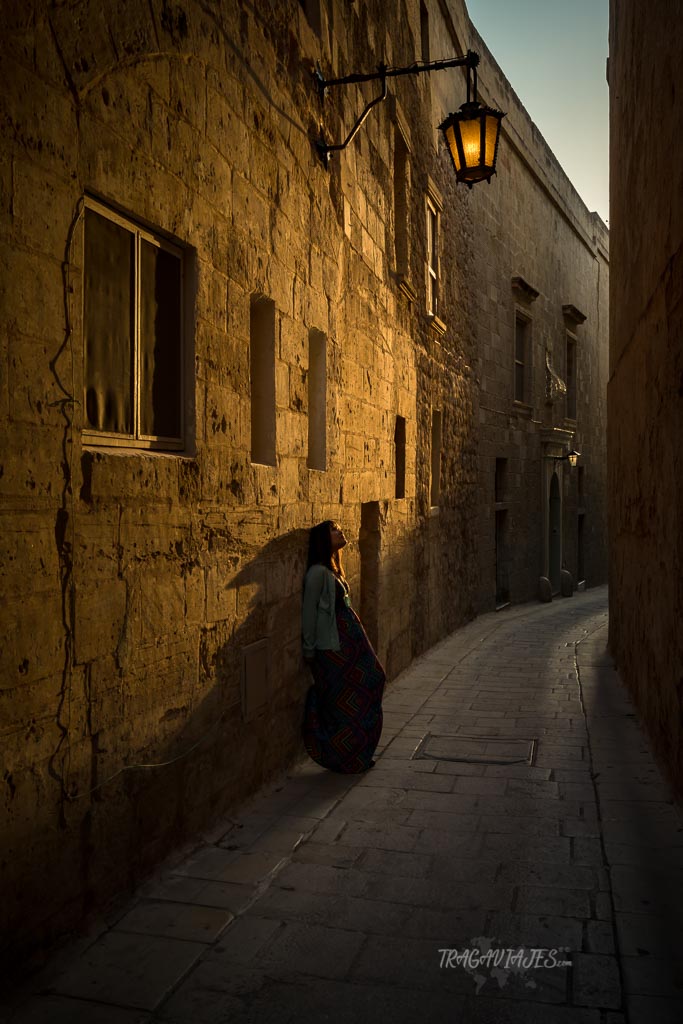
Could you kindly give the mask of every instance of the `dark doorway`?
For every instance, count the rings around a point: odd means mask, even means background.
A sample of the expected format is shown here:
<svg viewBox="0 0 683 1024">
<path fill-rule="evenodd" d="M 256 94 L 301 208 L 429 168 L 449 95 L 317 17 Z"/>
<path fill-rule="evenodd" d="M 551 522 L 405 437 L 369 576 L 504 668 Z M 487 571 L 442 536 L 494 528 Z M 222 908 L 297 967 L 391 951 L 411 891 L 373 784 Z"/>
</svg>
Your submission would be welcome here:
<svg viewBox="0 0 683 1024">
<path fill-rule="evenodd" d="M 584 546 L 584 524 L 585 518 L 582 512 L 578 516 L 577 556 L 577 582 L 585 582 Z"/>
<path fill-rule="evenodd" d="M 561 500 L 559 483 L 557 474 L 553 473 L 550 485 L 549 508 L 549 576 L 553 593 L 559 593 L 561 582 Z"/>
<path fill-rule="evenodd" d="M 496 607 L 501 607 L 509 603 L 509 576 L 507 556 L 507 510 L 497 510 L 495 514 L 495 548 L 496 570 Z"/>
<path fill-rule="evenodd" d="M 361 505 L 361 523 L 359 543 L 361 570 L 360 617 L 374 649 L 378 650 L 379 588 L 380 546 L 380 525 L 379 502 L 368 502 Z"/>
</svg>

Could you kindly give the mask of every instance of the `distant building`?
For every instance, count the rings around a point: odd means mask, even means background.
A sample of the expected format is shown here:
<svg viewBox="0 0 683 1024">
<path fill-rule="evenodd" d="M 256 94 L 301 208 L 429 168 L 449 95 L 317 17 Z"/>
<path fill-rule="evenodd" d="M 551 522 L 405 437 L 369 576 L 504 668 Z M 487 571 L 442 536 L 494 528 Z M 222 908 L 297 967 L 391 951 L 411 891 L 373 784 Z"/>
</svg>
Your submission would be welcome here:
<svg viewBox="0 0 683 1024">
<path fill-rule="evenodd" d="M 0 215 L 2 226 L 2 467 L 0 478 L 3 548 L 4 912 L 13 955 L 50 938 L 141 879 L 168 851 L 282 770 L 300 753 L 299 730 L 308 678 L 300 652 L 300 600 L 309 526 L 337 517 L 351 539 L 345 558 L 356 604 L 390 676 L 478 612 L 537 597 L 541 576 L 559 593 L 562 569 L 589 585 L 606 579 L 604 390 L 607 376 L 608 231 L 584 206 L 469 22 L 462 0 L 385 5 L 318 0 L 222 4 L 121 2 L 104 12 L 93 0 L 10 6 L 4 15 Z M 457 187 L 437 124 L 466 97 L 462 70 L 397 79 L 348 148 L 323 167 L 312 144 L 321 124 L 334 142 L 346 136 L 377 84 L 332 89 L 322 102 L 310 72 L 317 61 L 327 76 L 460 54 L 480 50 L 480 96 L 506 112 L 497 175 L 490 186 Z M 583 453 L 575 470 L 562 458 L 571 447 Z"/>
<path fill-rule="evenodd" d="M 615 264 L 611 278 L 610 375 L 608 393 L 610 568 L 610 644 L 621 676 L 633 696 L 659 758 L 679 796 L 683 800 L 683 597 L 682 578 L 683 522 L 681 492 L 683 365 L 683 156 L 679 128 L 683 112 L 680 5 L 664 1 L 648 12 L 638 6 L 610 3 L 610 215 L 614 236 Z"/>
</svg>

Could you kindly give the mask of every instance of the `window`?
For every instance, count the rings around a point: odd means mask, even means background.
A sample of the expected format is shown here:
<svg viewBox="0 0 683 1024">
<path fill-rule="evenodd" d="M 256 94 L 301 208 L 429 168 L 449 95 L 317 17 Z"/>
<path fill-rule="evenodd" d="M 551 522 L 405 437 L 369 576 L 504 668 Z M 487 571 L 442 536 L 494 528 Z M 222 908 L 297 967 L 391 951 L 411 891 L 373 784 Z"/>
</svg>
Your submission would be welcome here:
<svg viewBox="0 0 683 1024">
<path fill-rule="evenodd" d="M 518 313 L 515 319 L 514 377 L 514 400 L 518 402 L 528 404 L 530 400 L 529 375 L 530 340 L 530 320 Z"/>
<path fill-rule="evenodd" d="M 326 336 L 321 332 L 313 329 L 309 333 L 308 403 L 308 456 L 307 465 L 309 469 L 326 470 Z"/>
<path fill-rule="evenodd" d="M 406 422 L 404 417 L 396 416 L 394 439 L 395 449 L 395 499 L 401 499 L 405 497 L 405 468 L 406 446 Z"/>
<path fill-rule="evenodd" d="M 427 311 L 429 315 L 436 316 L 438 312 L 439 294 L 439 242 L 440 212 L 432 198 L 427 196 L 426 205 L 427 264 L 426 270 L 427 286 Z"/>
<path fill-rule="evenodd" d="M 395 250 L 396 272 L 401 278 L 406 279 L 409 275 L 409 225 L 408 221 L 409 169 L 408 149 L 402 133 L 399 127 L 395 125 L 394 134 L 394 173 L 393 177 L 394 193 Z"/>
<path fill-rule="evenodd" d="M 420 5 L 420 26 L 421 48 L 421 57 L 424 62 L 430 62 L 430 56 L 429 21 L 429 15 L 425 3 L 421 0 Z"/>
<path fill-rule="evenodd" d="M 570 419 L 576 419 L 577 411 L 577 396 L 576 389 L 577 385 L 576 372 L 576 339 L 570 335 L 567 335 L 566 348 L 566 416 Z"/>
<path fill-rule="evenodd" d="M 84 223 L 84 438 L 87 443 L 168 450 L 183 448 L 185 427 L 183 379 L 184 343 L 183 319 L 184 251 L 148 229 L 143 228 L 91 199 L 86 200 Z"/>
<path fill-rule="evenodd" d="M 496 504 L 506 501 L 507 483 L 507 458 L 496 458 L 495 465 L 494 491 Z"/>
<path fill-rule="evenodd" d="M 440 489 L 441 462 L 442 426 L 442 416 L 441 411 L 433 410 L 432 415 L 431 446 L 431 470 L 430 503 L 431 507 L 435 507 L 439 505 Z"/>
<path fill-rule="evenodd" d="M 251 462 L 275 466 L 276 460 L 275 360 L 275 307 L 273 301 L 261 296 L 253 296 L 251 301 L 250 320 L 250 372 L 251 394 Z"/>
<path fill-rule="evenodd" d="M 321 35 L 321 19 L 320 0 L 299 0 L 300 5 L 309 24 L 315 33 L 319 36 Z"/>
</svg>

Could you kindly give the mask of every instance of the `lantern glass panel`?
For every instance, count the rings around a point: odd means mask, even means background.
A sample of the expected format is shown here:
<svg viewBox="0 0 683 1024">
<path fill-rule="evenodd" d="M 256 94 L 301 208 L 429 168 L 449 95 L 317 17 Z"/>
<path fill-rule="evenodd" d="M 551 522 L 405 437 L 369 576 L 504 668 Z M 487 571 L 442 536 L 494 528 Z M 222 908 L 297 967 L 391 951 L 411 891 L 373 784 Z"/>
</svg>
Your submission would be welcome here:
<svg viewBox="0 0 683 1024">
<path fill-rule="evenodd" d="M 459 152 L 456 143 L 455 131 L 452 123 L 445 131 L 447 141 L 455 166 L 457 172 L 461 171 L 461 166 Z"/>
<path fill-rule="evenodd" d="M 499 127 L 499 119 L 490 114 L 486 116 L 485 141 L 485 163 L 487 167 L 492 167 L 494 163 L 496 143 Z"/>
<path fill-rule="evenodd" d="M 476 117 L 471 120 L 460 120 L 460 126 L 465 162 L 466 167 L 471 168 L 478 167 L 481 162 L 481 150 L 480 146 L 481 136 L 480 119 Z"/>
</svg>

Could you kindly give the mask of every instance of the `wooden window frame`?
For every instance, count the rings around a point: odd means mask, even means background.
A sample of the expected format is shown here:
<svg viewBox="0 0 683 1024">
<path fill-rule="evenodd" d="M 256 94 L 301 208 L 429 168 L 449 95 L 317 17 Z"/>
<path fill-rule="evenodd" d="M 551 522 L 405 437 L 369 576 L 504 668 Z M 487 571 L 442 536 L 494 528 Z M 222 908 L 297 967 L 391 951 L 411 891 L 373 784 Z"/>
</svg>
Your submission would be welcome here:
<svg viewBox="0 0 683 1024">
<path fill-rule="evenodd" d="M 82 430 L 82 441 L 88 447 L 113 447 L 132 450 L 152 450 L 168 452 L 183 452 L 186 446 L 187 419 L 186 400 L 186 380 L 187 336 L 185 292 L 187 268 L 186 250 L 171 242 L 158 232 L 141 224 L 87 195 L 84 199 L 84 210 L 90 210 L 130 232 L 134 240 L 132 312 L 133 324 L 133 359 L 132 372 L 133 416 L 133 433 L 125 434 L 96 430 L 85 425 Z M 179 377 L 180 429 L 178 437 L 166 437 L 159 435 L 143 434 L 141 430 L 141 347 L 140 343 L 141 291 L 140 256 L 143 241 L 170 253 L 178 259 L 180 265 L 179 326 L 180 336 L 178 373 Z M 83 339 L 85 343 L 85 287 L 83 287 Z M 85 347 L 83 352 L 84 368 L 83 391 L 85 400 L 86 378 Z M 84 219 L 83 236 L 83 252 L 85 260 L 85 223 Z"/>
</svg>

